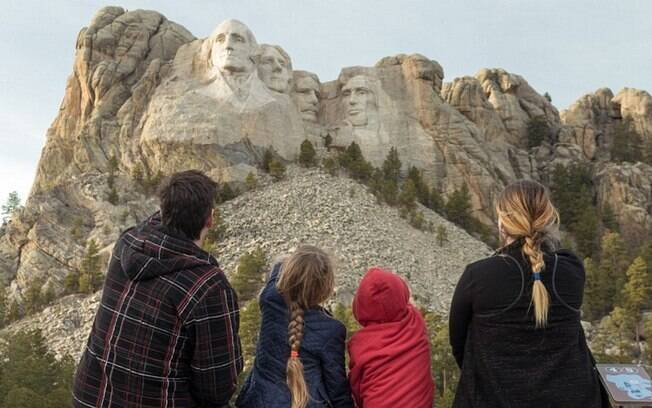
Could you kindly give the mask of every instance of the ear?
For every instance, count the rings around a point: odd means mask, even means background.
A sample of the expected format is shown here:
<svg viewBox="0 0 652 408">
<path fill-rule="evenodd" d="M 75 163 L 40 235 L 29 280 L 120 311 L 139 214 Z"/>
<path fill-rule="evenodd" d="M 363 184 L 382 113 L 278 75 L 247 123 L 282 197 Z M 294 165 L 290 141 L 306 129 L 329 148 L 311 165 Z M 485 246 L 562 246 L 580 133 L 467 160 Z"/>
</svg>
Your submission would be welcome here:
<svg viewBox="0 0 652 408">
<path fill-rule="evenodd" d="M 205 227 L 209 229 L 213 227 L 213 218 L 215 210 L 216 209 L 212 209 L 210 213 L 205 222 Z"/>
</svg>

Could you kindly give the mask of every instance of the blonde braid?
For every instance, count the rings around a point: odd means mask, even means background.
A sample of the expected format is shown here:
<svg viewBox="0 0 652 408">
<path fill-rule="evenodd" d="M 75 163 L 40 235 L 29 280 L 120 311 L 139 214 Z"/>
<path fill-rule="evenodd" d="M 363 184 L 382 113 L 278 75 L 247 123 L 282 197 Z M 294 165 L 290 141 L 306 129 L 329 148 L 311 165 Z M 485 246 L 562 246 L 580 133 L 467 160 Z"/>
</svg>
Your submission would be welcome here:
<svg viewBox="0 0 652 408">
<path fill-rule="evenodd" d="M 291 355 L 287 363 L 287 383 L 291 393 L 292 399 L 292 403 L 291 408 L 305 408 L 308 403 L 309 397 L 305 380 L 303 365 L 299 357 L 300 346 L 303 338 L 304 320 L 304 311 L 302 307 L 295 302 L 290 302 L 290 318 L 288 328 L 288 339 L 291 351 Z"/>
<path fill-rule="evenodd" d="M 547 290 L 540 278 L 536 278 L 540 275 L 535 275 L 532 291 L 532 302 L 534 305 L 536 327 L 544 327 L 547 323 L 548 313 L 550 298 Z M 545 267 L 541 245 L 538 232 L 530 236 L 525 237 L 525 242 L 523 246 L 523 252 L 528 258 L 532 268 L 532 272 L 536 274 L 540 273 Z"/>
</svg>

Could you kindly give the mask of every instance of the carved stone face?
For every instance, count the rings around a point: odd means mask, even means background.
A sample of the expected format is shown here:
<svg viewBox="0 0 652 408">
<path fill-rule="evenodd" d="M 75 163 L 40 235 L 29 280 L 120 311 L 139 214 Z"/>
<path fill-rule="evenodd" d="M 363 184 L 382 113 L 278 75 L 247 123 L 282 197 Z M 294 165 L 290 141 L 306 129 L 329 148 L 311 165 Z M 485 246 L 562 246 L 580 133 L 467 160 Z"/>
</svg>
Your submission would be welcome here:
<svg viewBox="0 0 652 408">
<path fill-rule="evenodd" d="M 342 97 L 346 112 L 346 119 L 355 127 L 366 126 L 368 122 L 368 115 L 369 109 L 375 109 L 375 97 L 369 86 L 369 82 L 365 76 L 355 76 L 346 83 L 342 89 Z"/>
<path fill-rule="evenodd" d="M 263 46 L 258 65 L 258 72 L 261 79 L 271 90 L 281 93 L 289 93 L 291 74 L 289 67 L 290 63 L 274 46 Z"/>
<path fill-rule="evenodd" d="M 316 123 L 319 109 L 319 83 L 309 76 L 305 76 L 295 79 L 295 90 L 294 97 L 303 120 L 309 122 Z"/>
<path fill-rule="evenodd" d="M 211 53 L 211 58 L 214 66 L 222 72 L 252 72 L 254 67 L 253 58 L 256 48 L 256 44 L 251 42 L 253 37 L 248 27 L 238 21 L 228 20 L 219 25 L 214 34 L 214 42 Z"/>
</svg>

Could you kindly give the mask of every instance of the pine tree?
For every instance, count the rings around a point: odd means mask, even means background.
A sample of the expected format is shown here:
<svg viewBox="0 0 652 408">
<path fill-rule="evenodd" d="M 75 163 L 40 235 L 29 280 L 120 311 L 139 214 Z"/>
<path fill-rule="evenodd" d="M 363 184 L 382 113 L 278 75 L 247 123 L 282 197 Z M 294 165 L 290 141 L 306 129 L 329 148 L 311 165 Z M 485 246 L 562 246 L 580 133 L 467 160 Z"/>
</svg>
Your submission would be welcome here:
<svg viewBox="0 0 652 408">
<path fill-rule="evenodd" d="M 316 156 L 316 152 L 313 145 L 309 140 L 305 139 L 300 146 L 300 150 L 299 161 L 300 165 L 307 168 L 311 167 L 315 167 L 317 164 Z"/>
<path fill-rule="evenodd" d="M 652 237 L 644 241 L 644 243 L 639 247 L 638 252 L 638 256 L 642 257 L 647 265 L 648 279 L 648 286 L 652 287 Z M 646 301 L 645 305 L 648 309 L 652 308 L 652 296 Z"/>
<path fill-rule="evenodd" d="M 244 371 L 248 371 L 253 365 L 255 357 L 260 327 L 261 319 L 260 307 L 257 299 L 253 298 L 240 309 L 240 328 L 239 333 L 242 346 L 242 352 L 244 360 Z"/>
<path fill-rule="evenodd" d="M 425 219 L 425 218 L 422 211 L 413 209 L 412 210 L 408 210 L 408 220 L 411 226 L 415 228 L 420 230 L 424 230 L 426 228 Z"/>
<path fill-rule="evenodd" d="M 629 265 L 629 260 L 626 251 L 624 242 L 619 233 L 607 233 L 602 237 L 601 253 L 600 260 L 596 271 L 595 288 L 595 303 L 601 307 L 596 308 L 596 318 L 606 315 L 617 304 L 622 304 L 621 299 L 621 293 L 626 281 L 626 271 Z"/>
<path fill-rule="evenodd" d="M 103 276 L 100 263 L 99 248 L 95 240 L 91 239 L 87 243 L 86 251 L 82 260 L 79 281 L 79 290 L 83 293 L 91 294 L 100 288 L 103 282 Z"/>
<path fill-rule="evenodd" d="M 593 198 L 592 189 L 593 183 L 591 166 L 583 164 L 574 164 L 567 166 L 557 165 L 553 171 L 551 191 L 553 200 L 557 207 L 563 220 L 566 225 L 574 225 L 587 208 L 593 207 Z"/>
<path fill-rule="evenodd" d="M 602 209 L 601 218 L 602 223 L 604 227 L 613 232 L 620 232 L 620 227 L 617 220 L 616 216 L 612 208 L 609 204 L 605 204 Z"/>
<path fill-rule="evenodd" d="M 2 221 L 7 222 L 11 217 L 15 211 L 21 208 L 21 201 L 16 191 L 14 191 L 9 194 L 6 204 L 2 205 L 1 210 Z"/>
<path fill-rule="evenodd" d="M 66 294 L 79 293 L 79 284 L 80 276 L 79 272 L 75 270 L 68 273 L 64 279 L 64 289 Z"/>
<path fill-rule="evenodd" d="M 239 190 L 231 187 L 230 183 L 224 182 L 219 190 L 215 199 L 215 204 L 220 204 L 226 202 L 235 198 L 239 195 Z"/>
<path fill-rule="evenodd" d="M 33 407 L 54 408 L 70 406 L 72 381 L 73 380 L 74 364 L 71 358 L 65 357 L 58 361 L 48 349 L 45 340 L 39 331 L 19 332 L 8 336 L 6 349 L 4 354 L 11 357 L 0 359 L 0 406 L 7 407 Z"/>
<path fill-rule="evenodd" d="M 246 184 L 248 190 L 254 190 L 256 189 L 258 185 L 258 181 L 256 177 L 253 172 L 249 172 L 245 180 L 245 184 Z"/>
<path fill-rule="evenodd" d="M 44 305 L 48 305 L 53 302 L 56 298 L 56 293 L 52 284 L 48 284 L 46 288 L 45 292 L 43 295 L 43 303 Z"/>
<path fill-rule="evenodd" d="M 417 195 L 416 188 L 412 180 L 408 179 L 403 185 L 401 193 L 399 197 L 399 202 L 402 208 L 404 208 L 409 211 L 413 211 L 416 207 L 416 199 Z"/>
<path fill-rule="evenodd" d="M 528 148 L 533 148 L 541 145 L 542 141 L 549 139 L 551 131 L 546 119 L 545 116 L 535 116 L 528 121 L 526 133 L 527 133 Z"/>
<path fill-rule="evenodd" d="M 25 291 L 24 298 L 25 296 L 24 303 L 25 310 L 28 315 L 33 314 L 41 310 L 44 305 L 44 301 L 42 293 L 42 288 L 44 283 L 43 279 L 39 277 L 40 278 L 36 278 L 29 283 Z"/>
<path fill-rule="evenodd" d="M 115 184 L 115 173 L 117 172 L 119 165 L 117 158 L 113 154 L 109 159 L 107 164 L 108 172 L 107 181 L 107 185 L 109 189 L 109 193 L 107 195 L 107 201 L 114 205 L 117 205 L 119 201 L 119 198 Z"/>
<path fill-rule="evenodd" d="M 649 278 L 647 270 L 647 265 L 642 257 L 637 257 L 630 266 L 627 271 L 627 282 L 624 287 L 622 293 L 624 301 L 624 308 L 630 317 L 634 319 L 635 337 L 635 343 L 639 349 L 639 357 L 641 353 L 640 346 L 641 332 L 641 310 L 643 306 L 652 294 L 652 287 L 649 286 Z"/>
<path fill-rule="evenodd" d="M 459 371 L 450 347 L 448 325 L 445 319 L 435 313 L 421 310 L 421 312 L 426 323 L 431 347 L 431 360 L 432 374 L 436 384 L 436 388 L 440 395 L 437 406 L 446 406 L 441 403 L 447 400 L 451 404 L 451 395 L 454 395 L 459 376 Z"/>
<path fill-rule="evenodd" d="M 347 336 L 347 340 L 349 340 L 353 334 L 361 328 L 361 327 L 353 315 L 352 308 L 348 307 L 341 303 L 337 303 L 333 311 L 333 317 L 337 320 L 344 324 L 346 328 Z"/>
<path fill-rule="evenodd" d="M 386 157 L 383 163 L 382 167 L 383 175 L 386 180 L 392 180 L 398 184 L 400 177 L 400 172 L 402 164 L 399 158 L 398 152 L 396 148 L 392 147 Z"/>
<path fill-rule="evenodd" d="M 429 208 L 436 212 L 441 213 L 445 210 L 446 202 L 445 204 L 444 199 L 437 189 L 433 187 L 431 191 L 428 208 Z"/>
<path fill-rule="evenodd" d="M 630 363 L 636 354 L 636 352 L 631 341 L 634 333 L 635 319 L 623 308 L 617 305 L 602 322 L 600 329 L 605 332 L 612 338 L 610 343 L 614 343 L 617 347 L 618 353 L 617 358 L 619 362 Z"/>
<path fill-rule="evenodd" d="M 322 160 L 322 165 L 326 172 L 330 174 L 331 176 L 335 176 L 337 173 L 339 169 L 340 165 L 339 165 L 338 161 L 331 157 L 327 157 L 323 159 Z"/>
<path fill-rule="evenodd" d="M 6 288 L 2 285 L 0 285 L 0 329 L 4 327 L 7 322 L 6 323 L 6 319 L 8 304 L 7 293 Z"/>
<path fill-rule="evenodd" d="M 284 165 L 279 161 L 275 159 L 274 159 L 270 162 L 269 167 L 269 174 L 273 177 L 275 181 L 279 181 L 283 179 L 285 176 L 286 169 Z"/>
<path fill-rule="evenodd" d="M 589 256 L 597 251 L 599 247 L 599 231 L 601 226 L 599 216 L 594 206 L 587 206 L 584 210 L 578 217 L 577 221 L 571 225 L 571 231 L 573 232 L 577 246 L 577 250 L 580 256 Z"/>
<path fill-rule="evenodd" d="M 462 187 L 454 191 L 450 196 L 445 206 L 445 212 L 448 219 L 453 222 L 466 229 L 470 228 L 472 224 L 471 207 L 471 198 L 467 185 L 463 183 Z"/>
<path fill-rule="evenodd" d="M 328 148 L 332 145 L 333 139 L 331 135 L 329 134 L 327 134 L 324 139 L 324 145 L 327 149 Z"/>
<path fill-rule="evenodd" d="M 264 172 L 269 173 L 270 171 L 270 165 L 274 157 L 271 149 L 269 148 L 268 148 L 264 151 L 260 167 Z"/>
<path fill-rule="evenodd" d="M 347 307 L 341 303 L 337 303 L 333 311 L 333 317 L 337 320 L 344 324 L 346 331 L 346 338 L 347 342 L 361 327 L 355 318 L 352 311 L 352 307 Z M 345 355 L 345 366 L 349 366 L 349 356 L 347 352 Z"/>
<path fill-rule="evenodd" d="M 265 272 L 267 268 L 267 258 L 265 253 L 261 248 L 257 248 L 252 252 L 241 256 L 234 276 L 230 280 L 231 284 L 238 294 L 239 302 L 243 304 L 254 298 L 264 282 Z"/>
<path fill-rule="evenodd" d="M 437 228 L 436 233 L 436 238 L 438 243 L 440 247 L 443 247 L 446 242 L 448 242 L 448 235 L 447 230 L 445 226 L 440 224 Z"/>
<path fill-rule="evenodd" d="M 350 177 L 351 177 L 362 182 L 366 182 L 370 180 L 373 174 L 373 167 L 364 158 L 358 144 L 353 141 L 347 148 L 345 152 L 339 156 L 338 161 L 339 159 L 340 166 L 348 171 Z"/>
<path fill-rule="evenodd" d="M 416 189 L 417 200 L 423 205 L 428 208 L 434 209 L 431 206 L 431 196 L 432 194 L 430 189 L 423 179 L 422 173 L 417 167 L 411 166 L 408 171 L 407 179 L 412 180 Z"/>
<path fill-rule="evenodd" d="M 393 181 L 389 180 L 383 180 L 381 186 L 381 197 L 384 202 L 390 206 L 396 206 L 400 202 L 399 193 L 399 188 L 397 184 Z"/>
<path fill-rule="evenodd" d="M 548 102 L 552 102 L 552 99 L 549 93 L 547 92 L 545 92 L 543 96 L 544 96 L 544 97 Z"/>
<path fill-rule="evenodd" d="M 644 329 L 645 331 L 647 347 L 646 346 L 647 352 L 647 358 L 648 362 L 652 362 L 652 319 L 648 319 Z"/>
</svg>

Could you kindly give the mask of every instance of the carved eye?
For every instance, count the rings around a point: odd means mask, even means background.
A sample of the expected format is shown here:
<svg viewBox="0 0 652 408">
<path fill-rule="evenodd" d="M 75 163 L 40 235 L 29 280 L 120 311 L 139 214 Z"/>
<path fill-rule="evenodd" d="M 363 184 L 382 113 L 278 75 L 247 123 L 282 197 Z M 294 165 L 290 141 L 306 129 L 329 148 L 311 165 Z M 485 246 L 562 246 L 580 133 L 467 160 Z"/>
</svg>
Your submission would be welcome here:
<svg viewBox="0 0 652 408">
<path fill-rule="evenodd" d="M 351 95 L 351 90 L 347 90 L 349 89 L 345 90 L 342 93 L 343 96 L 347 97 Z"/>
<path fill-rule="evenodd" d="M 225 35 L 223 34 L 219 34 L 216 39 L 217 42 L 222 43 L 225 41 Z"/>
<path fill-rule="evenodd" d="M 245 41 L 244 37 L 238 35 L 234 35 L 234 39 L 239 42 L 245 42 Z"/>
</svg>

